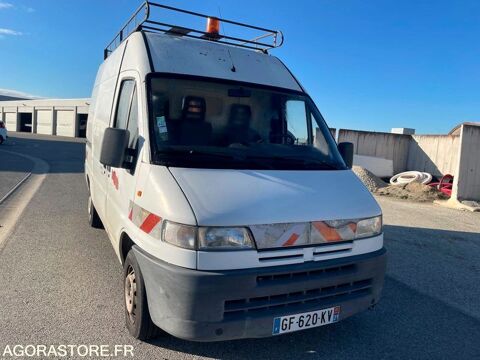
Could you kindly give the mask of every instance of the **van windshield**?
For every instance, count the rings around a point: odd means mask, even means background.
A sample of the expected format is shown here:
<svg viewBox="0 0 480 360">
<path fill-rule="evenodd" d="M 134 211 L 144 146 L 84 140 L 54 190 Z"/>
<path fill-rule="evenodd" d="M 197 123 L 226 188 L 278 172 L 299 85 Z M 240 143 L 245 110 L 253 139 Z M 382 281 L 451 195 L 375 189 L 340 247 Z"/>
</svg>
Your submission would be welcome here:
<svg viewBox="0 0 480 360">
<path fill-rule="evenodd" d="M 150 122 L 154 162 L 163 165 L 177 167 L 247 169 L 296 170 L 337 170 L 346 168 L 333 139 L 320 114 L 308 96 L 286 90 L 275 90 L 251 85 L 245 86 L 234 83 L 218 82 L 193 79 L 158 77 L 152 77 L 149 84 Z"/>
</svg>

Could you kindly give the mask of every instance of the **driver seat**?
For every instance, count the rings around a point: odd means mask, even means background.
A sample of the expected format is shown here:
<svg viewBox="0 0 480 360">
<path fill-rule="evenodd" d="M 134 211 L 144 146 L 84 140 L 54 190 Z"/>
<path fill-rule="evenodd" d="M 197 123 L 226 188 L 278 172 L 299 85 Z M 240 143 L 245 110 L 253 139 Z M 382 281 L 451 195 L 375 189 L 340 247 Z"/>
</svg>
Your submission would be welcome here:
<svg viewBox="0 0 480 360">
<path fill-rule="evenodd" d="M 228 123 L 225 129 L 224 140 L 226 146 L 236 143 L 246 143 L 259 141 L 261 138 L 259 134 L 255 131 L 250 128 L 252 114 L 250 106 L 246 105 L 238 104 L 234 104 L 231 106 L 230 113 Z"/>
</svg>

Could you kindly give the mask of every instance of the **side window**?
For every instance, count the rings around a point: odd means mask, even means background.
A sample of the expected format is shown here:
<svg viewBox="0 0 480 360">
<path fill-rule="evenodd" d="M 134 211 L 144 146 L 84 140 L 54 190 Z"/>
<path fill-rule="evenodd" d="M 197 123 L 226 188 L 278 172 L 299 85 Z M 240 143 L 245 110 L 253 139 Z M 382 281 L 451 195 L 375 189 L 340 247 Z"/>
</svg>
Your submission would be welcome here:
<svg viewBox="0 0 480 360">
<path fill-rule="evenodd" d="M 314 116 L 312 113 L 312 131 L 314 140 L 313 143 L 315 147 L 319 150 L 325 155 L 329 156 L 329 144 L 328 144 L 325 136 L 322 131 L 319 127 L 317 121 L 318 121 Z"/>
<path fill-rule="evenodd" d="M 115 117 L 114 126 L 116 128 L 123 129 L 127 129 L 127 122 L 129 114 L 130 106 L 132 95 L 135 85 L 135 80 L 126 80 L 122 82 L 121 87 L 120 93 L 117 105 L 117 109 Z"/>
<path fill-rule="evenodd" d="M 138 106 L 137 91 L 135 87 L 133 91 L 131 106 L 128 119 L 128 123 L 127 128 L 130 134 L 129 139 L 129 149 L 135 149 L 137 145 L 138 137 Z"/>
<path fill-rule="evenodd" d="M 308 130 L 308 121 L 305 102 L 300 100 L 287 100 L 285 107 L 285 113 L 287 124 L 287 128 L 289 133 L 295 137 L 294 143 L 296 145 L 308 145 L 309 141 Z"/>
</svg>

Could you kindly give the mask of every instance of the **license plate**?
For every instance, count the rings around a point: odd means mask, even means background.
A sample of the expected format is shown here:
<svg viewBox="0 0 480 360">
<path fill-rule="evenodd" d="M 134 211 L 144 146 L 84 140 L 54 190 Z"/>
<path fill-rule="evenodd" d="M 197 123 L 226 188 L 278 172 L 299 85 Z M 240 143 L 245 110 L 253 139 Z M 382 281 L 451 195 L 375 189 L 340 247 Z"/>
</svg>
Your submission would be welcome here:
<svg viewBox="0 0 480 360">
<path fill-rule="evenodd" d="M 339 321 L 340 310 L 340 306 L 336 306 L 330 308 L 309 312 L 274 318 L 273 325 L 273 335 L 297 331 L 305 329 L 317 327 L 337 322 Z"/>
</svg>

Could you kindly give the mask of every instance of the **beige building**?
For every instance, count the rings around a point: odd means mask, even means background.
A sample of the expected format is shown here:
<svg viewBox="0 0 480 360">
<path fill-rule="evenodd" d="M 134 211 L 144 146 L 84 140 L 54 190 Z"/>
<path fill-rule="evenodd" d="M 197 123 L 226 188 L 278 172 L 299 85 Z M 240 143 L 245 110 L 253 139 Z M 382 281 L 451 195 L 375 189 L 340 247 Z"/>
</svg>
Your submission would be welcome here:
<svg viewBox="0 0 480 360">
<path fill-rule="evenodd" d="M 9 132 L 25 132 L 52 135 L 71 137 L 85 137 L 86 133 L 86 126 L 88 118 L 88 111 L 90 103 L 90 99 L 42 99 L 26 100 L 0 101 L 0 120 L 3 120 Z"/>
</svg>

